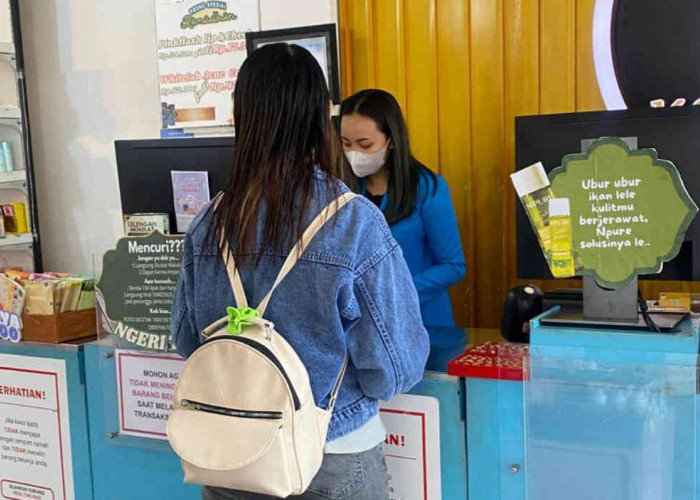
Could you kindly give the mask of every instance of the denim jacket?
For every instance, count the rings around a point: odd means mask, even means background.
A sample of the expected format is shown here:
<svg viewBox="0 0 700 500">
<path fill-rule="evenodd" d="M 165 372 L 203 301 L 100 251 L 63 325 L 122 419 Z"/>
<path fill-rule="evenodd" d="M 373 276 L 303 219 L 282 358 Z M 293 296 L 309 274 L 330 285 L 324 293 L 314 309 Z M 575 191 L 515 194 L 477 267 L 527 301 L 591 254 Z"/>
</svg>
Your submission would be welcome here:
<svg viewBox="0 0 700 500">
<path fill-rule="evenodd" d="M 381 211 L 363 197 L 357 197 L 344 206 L 318 233 L 292 270 L 273 294 L 265 315 L 298 353 L 309 373 L 316 404 L 324 407 L 348 351 L 350 361 L 335 407 L 328 434 L 329 442 L 359 428 L 378 412 L 378 400 L 387 400 L 412 388 L 422 377 L 429 350 L 429 337 L 421 321 L 418 296 L 401 250 L 392 236 Z M 226 307 L 235 303 L 223 262 L 207 235 L 212 210 L 210 205 L 192 223 L 185 239 L 183 262 L 172 310 L 172 337 L 179 353 L 187 357 L 201 344 L 201 330 L 225 315 Z M 277 252 L 263 252 L 256 268 L 242 268 L 241 276 L 249 304 L 256 307 L 270 288 L 289 250 Z M 306 225 L 338 194 L 329 189 L 322 173 L 317 170 L 314 176 L 313 198 L 306 217 Z M 342 183 L 339 187 L 341 193 L 349 190 Z M 263 229 L 260 216 L 259 233 Z"/>
</svg>

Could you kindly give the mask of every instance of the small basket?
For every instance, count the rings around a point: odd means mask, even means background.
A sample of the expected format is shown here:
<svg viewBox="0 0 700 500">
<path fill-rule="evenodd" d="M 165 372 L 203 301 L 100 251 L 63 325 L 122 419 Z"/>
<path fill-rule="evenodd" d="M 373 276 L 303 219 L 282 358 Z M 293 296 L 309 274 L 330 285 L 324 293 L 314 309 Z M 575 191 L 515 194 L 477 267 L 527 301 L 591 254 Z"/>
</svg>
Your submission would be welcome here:
<svg viewBox="0 0 700 500">
<path fill-rule="evenodd" d="M 78 311 L 72 311 L 51 315 L 37 315 L 23 314 L 22 319 L 22 340 L 27 341 L 54 343 L 61 343 L 95 336 L 97 331 L 96 320 L 96 310 L 94 308 Z"/>
</svg>

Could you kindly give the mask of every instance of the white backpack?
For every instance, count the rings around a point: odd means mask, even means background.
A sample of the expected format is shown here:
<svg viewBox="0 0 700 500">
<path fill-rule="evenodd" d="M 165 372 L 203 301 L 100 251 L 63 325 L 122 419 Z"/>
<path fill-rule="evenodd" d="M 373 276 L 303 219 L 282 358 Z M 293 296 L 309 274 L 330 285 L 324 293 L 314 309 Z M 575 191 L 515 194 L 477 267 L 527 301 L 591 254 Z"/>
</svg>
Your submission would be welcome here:
<svg viewBox="0 0 700 500">
<path fill-rule="evenodd" d="M 256 309 L 249 308 L 239 274 L 226 242 L 222 241 L 222 250 L 237 306 L 228 310 L 229 314 L 206 328 L 202 335 L 207 339 L 189 358 L 185 364 L 174 393 L 173 410 L 168 420 L 167 433 L 171 446 L 181 459 L 186 482 L 282 497 L 304 493 L 321 466 L 328 427 L 336 397 L 347 366 L 347 358 L 331 392 L 328 408 L 318 408 L 315 404 L 307 371 L 299 357 L 283 337 L 276 332 L 272 323 L 262 318 L 273 292 L 292 268 L 316 233 L 337 211 L 354 197 L 354 193 L 346 193 L 330 204 L 314 219 L 290 253 L 270 290 Z"/>
</svg>

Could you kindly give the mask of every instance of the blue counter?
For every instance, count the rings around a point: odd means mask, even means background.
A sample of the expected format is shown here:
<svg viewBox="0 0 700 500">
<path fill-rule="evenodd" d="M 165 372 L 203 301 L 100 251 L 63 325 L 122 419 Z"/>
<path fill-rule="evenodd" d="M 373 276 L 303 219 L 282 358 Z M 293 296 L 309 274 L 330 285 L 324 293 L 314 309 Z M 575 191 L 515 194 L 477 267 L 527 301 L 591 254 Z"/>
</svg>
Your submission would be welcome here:
<svg viewBox="0 0 700 500">
<path fill-rule="evenodd" d="M 559 500 L 640 500 L 692 500 L 700 493 L 697 455 L 700 441 L 697 435 L 698 398 L 696 394 L 699 338 L 697 325 L 687 319 L 675 333 L 663 334 L 625 330 L 548 327 L 538 319 L 532 325 L 530 353 L 524 365 L 523 381 L 466 378 L 466 400 L 469 484 L 469 500 Z"/>
<path fill-rule="evenodd" d="M 112 345 L 93 343 L 85 346 L 85 370 L 87 377 L 87 393 L 95 498 L 100 500 L 125 499 L 133 500 L 163 498 L 178 500 L 200 499 L 200 488 L 183 484 L 179 460 L 166 441 L 119 435 L 116 370 Z M 440 425 L 441 485 L 444 499 L 466 499 L 466 428 L 464 420 L 464 381 L 445 374 L 448 360 L 464 351 L 466 340 L 463 329 L 430 329 L 433 347 L 424 380 L 411 393 L 436 398 L 439 403 Z"/>
<path fill-rule="evenodd" d="M 119 435 L 116 370 L 112 344 L 93 343 L 85 346 L 85 369 L 87 376 L 87 392 L 90 428 L 90 440 L 94 471 L 93 475 L 95 500 L 142 500 L 150 499 L 194 500 L 201 498 L 200 488 L 182 484 L 182 472 L 179 460 L 166 441 Z"/>
<path fill-rule="evenodd" d="M 73 488 L 77 499 L 93 499 L 92 485 L 93 467 L 90 451 L 88 429 L 88 416 L 86 400 L 86 375 L 83 362 L 84 348 L 78 345 L 58 345 L 28 342 L 14 344 L 1 342 L 0 347 L 0 354 L 5 354 L 36 359 L 36 366 L 40 367 L 43 360 L 63 360 L 65 370 L 69 417 Z M 35 483 L 41 484 L 42 479 L 37 476 Z"/>
</svg>

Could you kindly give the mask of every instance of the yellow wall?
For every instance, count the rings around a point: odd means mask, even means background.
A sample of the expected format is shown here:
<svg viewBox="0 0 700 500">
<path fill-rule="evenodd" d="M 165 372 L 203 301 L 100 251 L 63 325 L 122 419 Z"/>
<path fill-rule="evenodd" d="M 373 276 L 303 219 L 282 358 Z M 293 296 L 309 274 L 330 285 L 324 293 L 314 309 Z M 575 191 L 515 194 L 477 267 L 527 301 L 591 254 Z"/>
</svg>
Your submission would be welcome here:
<svg viewBox="0 0 700 500">
<path fill-rule="evenodd" d="M 385 88 L 398 98 L 407 116 L 414 153 L 422 162 L 441 173 L 448 180 L 461 229 L 469 273 L 462 284 L 452 290 L 458 324 L 485 327 L 498 326 L 504 294 L 515 282 L 514 194 L 507 176 L 514 169 L 514 117 L 520 115 L 604 109 L 594 73 L 591 49 L 592 15 L 595 0 L 339 0 L 344 95 L 369 87 Z"/>
</svg>

